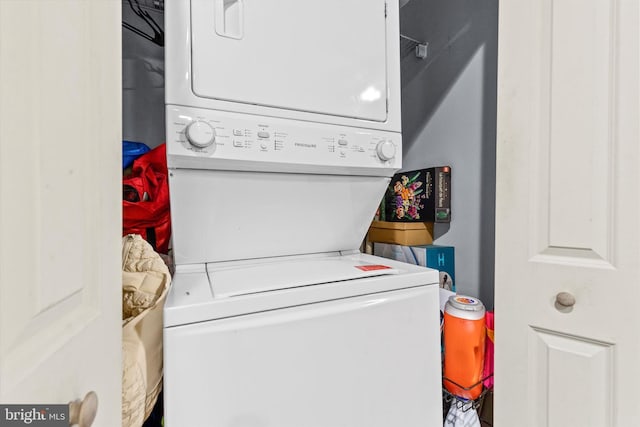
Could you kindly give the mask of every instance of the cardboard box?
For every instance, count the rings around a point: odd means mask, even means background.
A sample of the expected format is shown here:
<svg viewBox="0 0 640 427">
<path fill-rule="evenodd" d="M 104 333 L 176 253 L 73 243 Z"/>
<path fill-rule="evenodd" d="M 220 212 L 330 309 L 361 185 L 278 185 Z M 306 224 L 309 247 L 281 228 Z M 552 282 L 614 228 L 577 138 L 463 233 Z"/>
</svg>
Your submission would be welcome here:
<svg viewBox="0 0 640 427">
<path fill-rule="evenodd" d="M 374 243 L 374 255 L 412 264 L 419 265 L 439 270 L 440 274 L 440 287 L 455 292 L 455 251 L 453 246 L 427 245 L 416 246 L 380 243 Z"/>
<path fill-rule="evenodd" d="M 438 222 L 447 223 L 451 221 L 451 168 L 447 166 L 429 168 L 399 173 L 394 175 L 382 201 L 380 210 L 380 219 L 384 221 L 419 222 Z"/>
<path fill-rule="evenodd" d="M 427 245 L 433 243 L 433 223 L 418 222 L 408 223 L 395 222 L 373 221 L 369 229 L 368 236 L 368 240 L 372 242 L 379 242 L 403 245 Z"/>
</svg>

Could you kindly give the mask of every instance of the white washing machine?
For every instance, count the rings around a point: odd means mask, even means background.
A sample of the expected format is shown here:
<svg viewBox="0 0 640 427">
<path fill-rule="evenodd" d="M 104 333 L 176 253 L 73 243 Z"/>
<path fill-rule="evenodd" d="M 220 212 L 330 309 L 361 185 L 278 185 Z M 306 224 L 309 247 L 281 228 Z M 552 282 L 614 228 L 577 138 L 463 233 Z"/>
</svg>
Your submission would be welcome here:
<svg viewBox="0 0 640 427">
<path fill-rule="evenodd" d="M 165 426 L 222 427 L 348 427 L 435 426 L 442 425 L 440 379 L 439 318 L 437 272 L 363 254 L 335 253 L 282 259 L 199 265 L 184 269 L 175 276 L 165 313 Z"/>
<path fill-rule="evenodd" d="M 164 312 L 165 384 L 165 427 L 349 427 L 428 426 L 441 424 L 441 401 L 438 276 L 436 271 L 358 253 L 359 246 L 392 174 L 401 167 L 398 2 L 378 0 L 181 0 L 166 3 L 166 47 L 167 153 L 176 272 Z"/>
</svg>

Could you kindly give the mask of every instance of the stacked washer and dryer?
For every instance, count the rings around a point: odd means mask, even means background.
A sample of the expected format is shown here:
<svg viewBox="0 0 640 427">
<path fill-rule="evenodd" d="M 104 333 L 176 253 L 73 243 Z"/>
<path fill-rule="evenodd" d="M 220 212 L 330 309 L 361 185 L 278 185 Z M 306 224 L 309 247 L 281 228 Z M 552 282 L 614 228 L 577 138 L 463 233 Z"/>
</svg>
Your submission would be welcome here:
<svg viewBox="0 0 640 427">
<path fill-rule="evenodd" d="M 164 314 L 165 382 L 165 427 L 434 427 L 442 422 L 438 286 L 437 271 L 363 254 L 358 250 L 391 176 L 401 167 L 401 146 L 398 0 L 180 0 L 165 2 L 166 50 L 166 127 L 174 254 L 176 270 Z"/>
</svg>

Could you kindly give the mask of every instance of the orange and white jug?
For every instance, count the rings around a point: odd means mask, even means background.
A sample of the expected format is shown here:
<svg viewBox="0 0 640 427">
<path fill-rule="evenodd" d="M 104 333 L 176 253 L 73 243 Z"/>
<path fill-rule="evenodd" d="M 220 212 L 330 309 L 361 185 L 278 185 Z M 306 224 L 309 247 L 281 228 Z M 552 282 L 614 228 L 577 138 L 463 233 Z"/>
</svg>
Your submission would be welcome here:
<svg viewBox="0 0 640 427">
<path fill-rule="evenodd" d="M 452 394 L 465 399 L 475 399 L 482 393 L 482 379 L 486 331 L 485 326 L 485 308 L 481 301 L 476 298 L 460 295 L 455 295 L 450 297 L 445 306 L 444 321 L 444 386 Z"/>
</svg>

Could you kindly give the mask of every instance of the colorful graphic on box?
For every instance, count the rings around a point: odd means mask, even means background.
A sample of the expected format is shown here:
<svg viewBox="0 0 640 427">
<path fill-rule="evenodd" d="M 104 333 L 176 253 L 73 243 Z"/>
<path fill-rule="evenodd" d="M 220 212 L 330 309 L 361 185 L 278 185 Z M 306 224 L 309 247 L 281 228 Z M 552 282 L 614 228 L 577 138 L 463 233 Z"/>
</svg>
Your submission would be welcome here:
<svg viewBox="0 0 640 427">
<path fill-rule="evenodd" d="M 406 216 L 413 220 L 421 219 L 419 211 L 424 208 L 423 200 L 426 196 L 422 187 L 425 184 L 421 181 L 417 180 L 420 176 L 420 172 L 416 172 L 410 179 L 406 175 L 402 175 L 393 185 L 393 190 L 395 197 L 394 210 L 395 218 L 402 219 Z"/>
<path fill-rule="evenodd" d="M 450 201 L 451 189 L 451 168 L 447 166 L 431 168 L 400 173 L 394 175 L 381 202 L 381 207 L 379 211 L 380 220 L 384 221 L 413 222 L 451 222 L 451 205 Z"/>
</svg>

